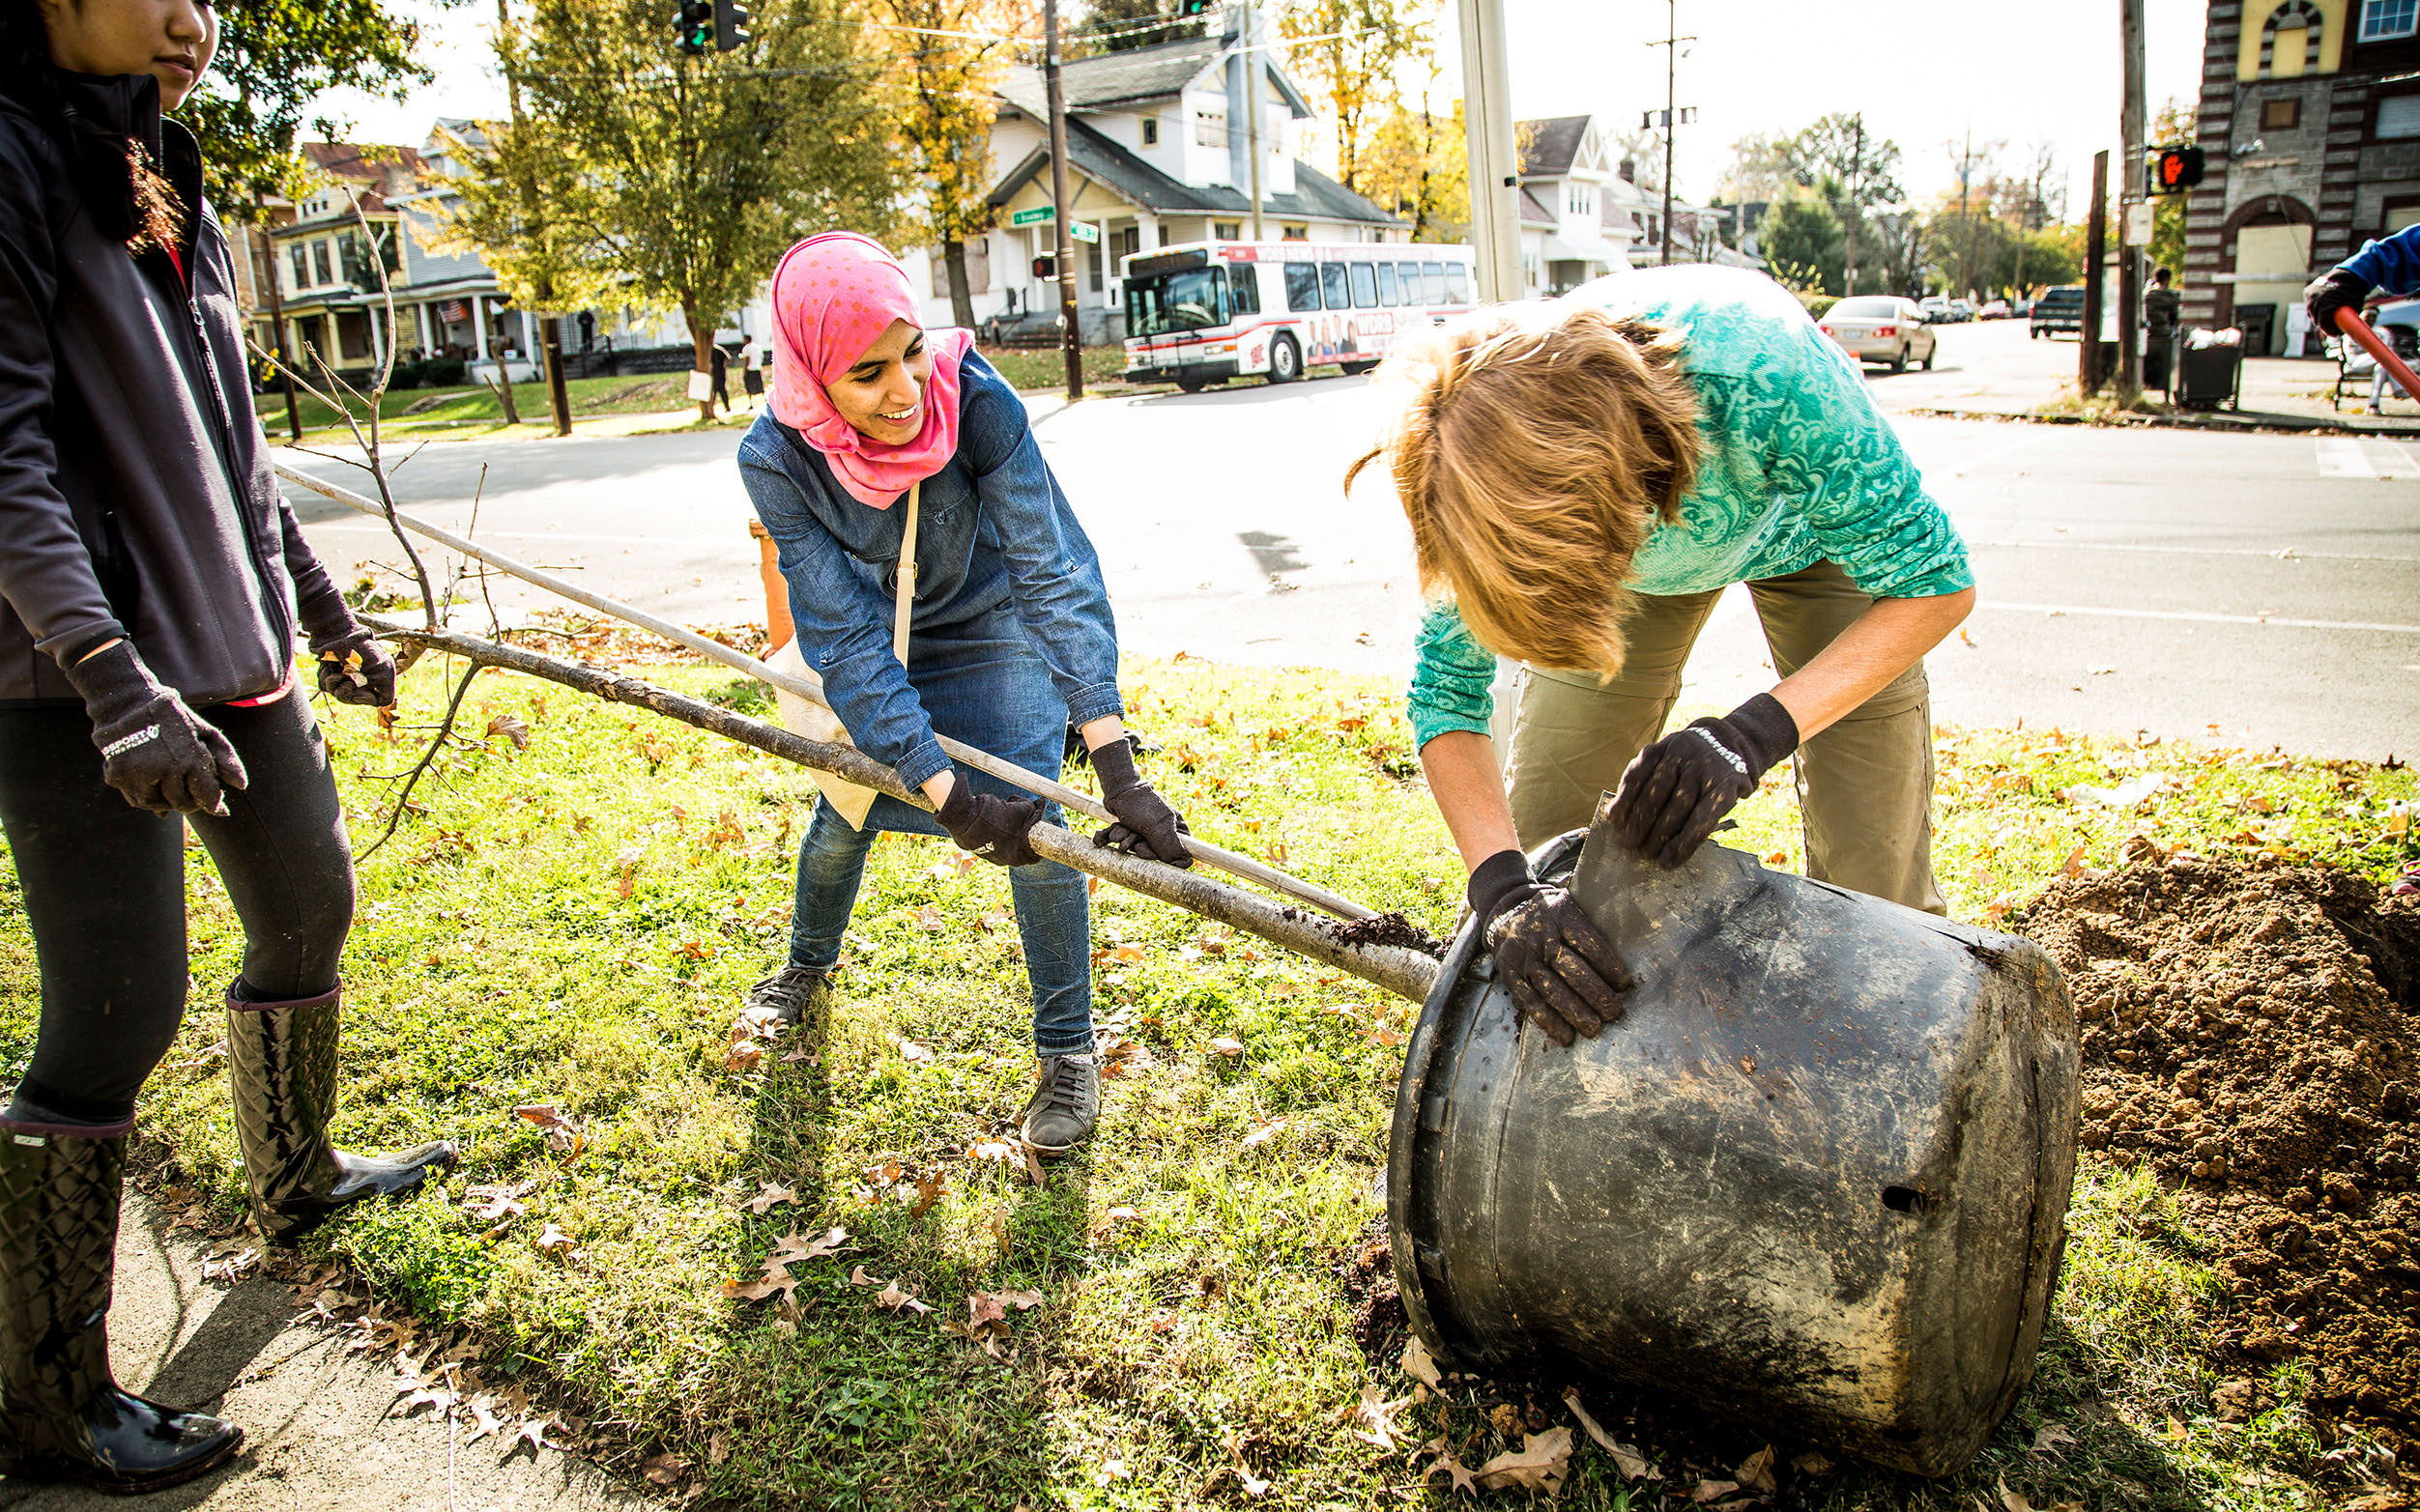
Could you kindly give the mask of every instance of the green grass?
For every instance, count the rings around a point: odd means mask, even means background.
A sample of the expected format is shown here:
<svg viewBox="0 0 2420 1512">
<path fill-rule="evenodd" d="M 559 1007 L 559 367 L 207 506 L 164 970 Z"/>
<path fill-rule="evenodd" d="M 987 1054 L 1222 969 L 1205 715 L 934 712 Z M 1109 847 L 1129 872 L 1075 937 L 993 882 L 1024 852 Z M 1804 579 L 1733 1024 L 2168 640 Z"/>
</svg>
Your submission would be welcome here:
<svg viewBox="0 0 2420 1512">
<path fill-rule="evenodd" d="M 383 428 L 399 435 L 420 432 L 477 433 L 479 427 L 502 428 L 503 409 L 492 388 L 469 385 L 447 389 L 393 389 L 383 396 L 379 409 Z M 600 415 L 648 414 L 694 408 L 686 397 L 687 372 L 566 380 L 566 393 L 574 419 Z M 511 386 L 523 426 L 546 425 L 550 414 L 547 385 L 530 381 Z M 300 412 L 306 434 L 346 434 L 338 412 L 306 393 L 300 397 Z M 284 436 L 285 413 L 282 390 L 253 396 L 265 425 L 277 437 Z M 735 401 L 741 399 L 736 372 L 731 381 Z"/>
<path fill-rule="evenodd" d="M 526 751 L 498 736 L 447 756 L 411 823 L 362 869 L 362 905 L 349 950 L 343 1140 L 357 1149 L 453 1136 L 467 1159 L 442 1191 L 350 1217 L 317 1241 L 431 1323 L 475 1329 L 488 1359 L 555 1384 L 638 1455 L 675 1450 L 708 1491 L 745 1506 L 1134 1508 L 1242 1503 L 1235 1455 L 1275 1484 L 1258 1505 L 1304 1509 L 1447 1499 L 1340 1417 L 1369 1382 L 1395 1399 L 1410 1383 L 1362 1359 L 1338 1266 L 1373 1219 L 1407 1006 L 1325 969 L 1109 886 L 1096 897 L 1098 1016 L 1134 1048 L 1109 1085 L 1102 1134 L 1042 1185 L 968 1151 L 1008 1127 L 1026 1088 L 1029 1011 L 1003 879 L 935 841 L 887 836 L 875 847 L 827 1035 L 775 1044 L 752 1072 L 725 1068 L 739 994 L 784 949 L 792 854 L 810 801 L 802 774 L 688 728 L 491 672 L 465 706 L 468 734 L 509 713 L 531 727 Z M 1823 1507 L 1968 1509 L 2005 1481 L 2036 1501 L 2125 1508 L 2316 1507 L 2316 1444 L 2290 1370 L 2271 1382 L 2278 1406 L 2248 1425 L 2216 1422 L 2200 1341 L 2226 1304 L 2194 1236 L 2147 1178 L 2088 1163 L 2041 1380 L 1972 1471 L 1938 1486 L 1854 1469 L 1784 1494 Z M 1385 680 L 1188 663 L 1129 665 L 1132 718 L 1165 747 L 1147 765 L 1201 835 L 1445 929 L 1459 900 L 1459 869 L 1412 769 L 1397 688 Z M 2239 854 L 2270 846 L 2383 874 L 2399 860 L 2383 806 L 2414 796 L 2410 773 L 2030 732 L 1944 732 L 1938 866 L 1962 916 L 2002 909 L 2070 863 L 2109 867 L 2131 835 Z M 192 868 L 196 1009 L 145 1095 L 145 1136 L 224 1205 L 241 1190 L 210 997 L 236 968 L 242 937 L 206 861 Z M 403 730 L 390 742 L 358 710 L 323 707 L 357 844 L 377 833 L 388 789 L 361 775 L 404 766 L 444 685 L 432 666 L 407 679 Z M 0 1066 L 23 1066 L 38 998 L 11 875 L 0 879 Z M 725 1298 L 785 1234 L 848 1229 L 844 1255 L 799 1266 L 794 1308 Z M 994 1357 L 938 1326 L 965 1315 L 969 1291 L 1038 1290 Z M 1796 818 L 1780 783 L 1747 807 L 1734 842 L 1797 863 Z M 1583 1443 L 1563 1504 L 1599 1509 L 1657 1504 Z M 1430 1400 L 1400 1416 L 1414 1443 L 1450 1425 L 1474 1465 L 1497 1441 L 1468 1401 Z M 2058 793 L 2152 771 L 2179 780 L 2138 814 L 2078 806 Z M 529 1212 L 497 1227 L 470 1213 L 468 1185 L 530 1181 Z M 542 1101 L 580 1121 L 586 1144 L 569 1159 L 511 1109 Z M 855 1265 L 932 1304 L 930 1317 L 887 1313 L 847 1277 Z M 657 681 L 756 702 L 715 672 L 649 667 Z M 735 1204 L 769 1180 L 800 1197 L 760 1218 Z M 581 1246 L 573 1263 L 534 1247 L 550 1221 Z M 2030 1447 L 2047 1423 L 2078 1441 L 2041 1456 Z M 938 1172 L 943 1184 L 919 1214 L 914 1181 Z"/>
<path fill-rule="evenodd" d="M 1011 385 L 1022 391 L 1063 389 L 1065 383 L 1064 354 L 1057 348 L 986 348 L 981 353 Z M 1123 345 L 1082 348 L 1082 370 L 1087 385 L 1114 381 L 1126 367 Z"/>
</svg>

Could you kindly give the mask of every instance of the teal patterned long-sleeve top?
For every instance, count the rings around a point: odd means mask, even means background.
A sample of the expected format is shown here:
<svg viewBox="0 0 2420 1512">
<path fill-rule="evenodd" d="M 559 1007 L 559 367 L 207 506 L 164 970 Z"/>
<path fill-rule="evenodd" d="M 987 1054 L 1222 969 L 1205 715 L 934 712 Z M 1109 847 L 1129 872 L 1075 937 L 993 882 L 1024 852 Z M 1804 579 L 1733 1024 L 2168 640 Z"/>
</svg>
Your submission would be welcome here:
<svg viewBox="0 0 2420 1512">
<path fill-rule="evenodd" d="M 1918 598 L 1953 593 L 1973 585 L 1965 546 L 1870 396 L 1858 366 L 1816 328 L 1795 297 L 1763 275 L 1728 267 L 1685 267 L 1619 273 L 1565 297 L 1685 334 L 1680 362 L 1696 394 L 1705 448 L 1697 482 L 1682 502 L 1682 521 L 1657 525 L 1633 559 L 1626 586 L 1648 596 L 1691 594 L 1792 573 L 1828 558 L 1876 598 Z M 1420 745 L 1449 730 L 1487 731 L 1495 663 L 1450 603 L 1429 608 L 1419 630 L 1408 711 Z"/>
</svg>

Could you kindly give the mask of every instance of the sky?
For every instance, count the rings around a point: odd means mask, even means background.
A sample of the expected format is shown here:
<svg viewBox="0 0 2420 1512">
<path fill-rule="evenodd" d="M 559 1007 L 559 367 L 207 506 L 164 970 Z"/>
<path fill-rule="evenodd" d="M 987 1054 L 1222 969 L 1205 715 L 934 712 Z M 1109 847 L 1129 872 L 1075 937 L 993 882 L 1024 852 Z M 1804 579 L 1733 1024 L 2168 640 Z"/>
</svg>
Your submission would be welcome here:
<svg viewBox="0 0 2420 1512">
<path fill-rule="evenodd" d="M 1895 141 L 1903 152 L 1902 186 L 1919 200 L 1956 185 L 1959 143 L 2004 143 L 2010 159 L 2030 159 L 2037 146 L 2050 145 L 2067 171 L 2070 214 L 2082 213 L 2092 152 L 2118 147 L 2120 103 L 2119 0 L 2033 0 L 2023 8 L 1914 0 L 1686 0 L 1676 7 L 1682 43 L 1677 101 L 1699 112 L 1676 140 L 1676 186 L 1684 195 L 1709 197 L 1741 136 L 1797 129 L 1830 110 L 1862 110 L 1870 132 Z M 1662 107 L 1665 90 L 1663 49 L 1646 43 L 1666 34 L 1667 5 L 1654 0 L 1504 0 L 1514 109 L 1520 118 L 1596 112 L 1616 131 L 1636 124 L 1643 109 Z M 397 0 L 398 8 L 427 20 L 421 56 L 439 77 L 399 104 L 338 91 L 322 104 L 360 140 L 418 145 L 437 116 L 501 116 L 505 106 L 486 44 L 494 14 L 483 3 L 442 11 L 422 0 Z M 2170 98 L 2189 103 L 2197 97 L 2204 7 L 2196 0 L 2146 0 L 2147 93 L 2151 116 Z M 1459 95 L 1459 64 L 1450 3 L 1437 55 L 1439 100 Z M 668 37 L 675 5 L 663 0 Z"/>
</svg>

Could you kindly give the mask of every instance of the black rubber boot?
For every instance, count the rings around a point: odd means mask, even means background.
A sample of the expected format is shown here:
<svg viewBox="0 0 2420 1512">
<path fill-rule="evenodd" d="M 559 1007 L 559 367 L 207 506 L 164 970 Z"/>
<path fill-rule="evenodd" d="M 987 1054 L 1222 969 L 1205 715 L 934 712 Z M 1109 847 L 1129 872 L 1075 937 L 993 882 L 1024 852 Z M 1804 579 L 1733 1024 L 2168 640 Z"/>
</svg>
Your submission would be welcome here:
<svg viewBox="0 0 2420 1512">
<path fill-rule="evenodd" d="M 451 1142 L 433 1142 L 389 1157 L 360 1157 L 334 1149 L 326 1133 L 336 1103 L 341 986 L 317 997 L 278 1002 L 250 1002 L 239 983 L 228 991 L 228 1057 L 237 1126 L 256 1220 L 270 1242 L 290 1242 L 344 1206 L 369 1197 L 397 1195 L 416 1189 L 432 1171 L 449 1167 L 457 1153 Z"/>
<path fill-rule="evenodd" d="M 173 1411 L 120 1389 L 109 1366 L 106 1330 L 128 1125 L 96 1127 L 42 1124 L 0 1118 L 0 1448 L 12 1472 L 39 1479 L 72 1479 L 113 1494 L 135 1494 L 173 1486 L 209 1471 L 233 1456 L 243 1441 L 242 1429 L 214 1416 Z"/>
</svg>

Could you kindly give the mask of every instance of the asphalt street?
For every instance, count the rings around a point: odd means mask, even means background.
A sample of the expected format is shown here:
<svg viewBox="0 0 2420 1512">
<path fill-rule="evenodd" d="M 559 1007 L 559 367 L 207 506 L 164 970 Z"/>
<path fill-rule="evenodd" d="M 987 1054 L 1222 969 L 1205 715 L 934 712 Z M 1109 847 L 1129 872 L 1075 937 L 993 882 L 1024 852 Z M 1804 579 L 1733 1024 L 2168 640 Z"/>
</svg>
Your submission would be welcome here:
<svg viewBox="0 0 2420 1512">
<path fill-rule="evenodd" d="M 2165 735 L 2372 759 L 2420 755 L 2420 448 L 2384 439 L 2110 430 L 1899 416 L 1893 423 L 1973 548 L 1982 603 L 1965 630 L 1930 657 L 1938 720 Z M 1371 380 L 1330 378 L 1274 389 L 1254 383 L 1208 392 L 1035 404 L 1037 437 L 1102 556 L 1128 650 L 1399 674 L 1407 670 L 1419 601 L 1405 529 L 1382 471 L 1345 497 L 1341 473 L 1372 442 L 1385 406 Z M 462 530 L 518 556 L 577 573 L 590 586 L 689 623 L 762 620 L 749 508 L 733 463 L 736 432 L 437 444 L 414 454 L 393 478 L 400 503 Z M 1685 700 L 1727 706 L 1771 682 L 1772 674 L 1747 595 L 1735 589 L 1716 612 L 1691 664 Z M 297 491 L 307 531 L 334 567 L 398 559 L 381 526 Z M 359 485 L 353 469 L 288 453 L 295 464 Z M 1943 364 L 1951 363 L 1978 327 L 1943 330 Z M 507 613 L 538 596 L 499 586 Z"/>
</svg>

